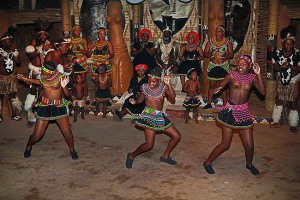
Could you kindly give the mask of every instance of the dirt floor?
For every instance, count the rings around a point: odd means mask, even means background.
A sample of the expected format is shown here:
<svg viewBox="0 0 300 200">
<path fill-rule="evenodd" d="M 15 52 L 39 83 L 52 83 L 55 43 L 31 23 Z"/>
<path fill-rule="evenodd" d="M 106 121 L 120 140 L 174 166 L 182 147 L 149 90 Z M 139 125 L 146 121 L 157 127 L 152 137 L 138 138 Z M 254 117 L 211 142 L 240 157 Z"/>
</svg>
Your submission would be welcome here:
<svg viewBox="0 0 300 200">
<path fill-rule="evenodd" d="M 221 131 L 214 122 L 201 122 L 197 125 L 192 122 L 184 125 L 183 120 L 172 120 L 182 135 L 181 141 L 171 156 L 179 162 L 176 166 L 170 166 L 158 161 L 168 142 L 168 137 L 164 135 L 157 135 L 153 150 L 135 159 L 132 169 L 126 169 L 125 164 L 126 154 L 132 151 L 140 144 L 144 142 L 144 133 L 139 130 L 127 119 L 120 123 L 114 122 L 111 116 L 105 119 L 88 114 L 87 119 L 72 123 L 76 149 L 80 157 L 77 161 L 72 160 L 69 154 L 67 146 L 55 123 L 50 125 L 43 140 L 33 147 L 31 159 L 23 159 L 23 152 L 29 136 L 34 129 L 25 127 L 26 120 L 18 122 L 6 119 L 0 126 L 0 200 L 37 200 L 41 199 L 50 200 L 61 200 L 120 199 L 129 200 L 136 199 L 161 200 L 186 199 L 190 200 L 213 199 L 260 199 L 267 200 L 300 199 L 300 134 L 292 136 L 289 133 L 287 124 L 277 129 L 271 129 L 265 124 L 256 124 L 254 129 L 255 145 L 255 152 L 254 163 L 261 172 L 261 176 L 255 178 L 245 167 L 245 161 L 243 149 L 238 134 L 234 135 L 231 148 L 213 163 L 216 174 L 212 175 L 207 174 L 202 167 L 202 163 L 221 139 Z"/>
</svg>

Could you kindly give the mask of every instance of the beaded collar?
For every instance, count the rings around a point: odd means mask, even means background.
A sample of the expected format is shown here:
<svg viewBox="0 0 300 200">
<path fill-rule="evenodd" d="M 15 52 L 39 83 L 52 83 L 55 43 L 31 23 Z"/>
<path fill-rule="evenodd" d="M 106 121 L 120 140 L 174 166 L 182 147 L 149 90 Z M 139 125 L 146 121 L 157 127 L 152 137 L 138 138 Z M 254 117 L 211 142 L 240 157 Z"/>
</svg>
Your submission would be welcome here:
<svg viewBox="0 0 300 200">
<path fill-rule="evenodd" d="M 211 40 L 211 44 L 217 47 L 223 47 L 221 46 L 227 45 L 228 41 L 228 39 L 227 38 L 223 38 L 220 42 L 216 40 L 216 37 L 213 37 Z"/>
<path fill-rule="evenodd" d="M 145 95 L 149 98 L 150 97 L 156 99 L 162 99 L 164 97 L 164 93 L 166 88 L 166 85 L 164 84 L 160 84 L 157 88 L 151 89 L 153 88 L 150 88 L 149 84 L 145 84 L 142 86 L 142 90 Z"/>
<path fill-rule="evenodd" d="M 54 75 L 47 79 L 43 79 L 45 78 L 42 76 L 41 76 L 40 80 L 43 86 L 47 87 L 51 87 L 59 83 L 61 78 L 64 75 L 62 74 L 57 71 Z"/>
<path fill-rule="evenodd" d="M 244 84 L 248 84 L 252 83 L 252 82 L 256 77 L 256 75 L 251 73 L 247 73 L 246 75 L 242 75 L 238 72 L 236 71 L 232 71 L 230 72 L 233 79 L 237 81 L 241 84 L 244 85 Z"/>
<path fill-rule="evenodd" d="M 97 40 L 94 42 L 95 46 L 99 49 L 102 49 L 104 46 L 108 44 L 108 41 L 106 40 L 103 42 L 101 44 L 99 40 Z"/>
</svg>

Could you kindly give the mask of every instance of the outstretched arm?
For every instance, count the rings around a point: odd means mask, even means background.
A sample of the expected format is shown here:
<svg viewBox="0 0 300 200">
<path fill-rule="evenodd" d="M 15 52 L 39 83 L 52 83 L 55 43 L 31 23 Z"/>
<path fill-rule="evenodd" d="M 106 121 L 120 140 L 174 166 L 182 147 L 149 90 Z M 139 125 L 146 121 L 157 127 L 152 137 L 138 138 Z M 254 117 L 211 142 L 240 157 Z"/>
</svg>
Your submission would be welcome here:
<svg viewBox="0 0 300 200">
<path fill-rule="evenodd" d="M 214 94 L 216 94 L 222 90 L 228 83 L 229 85 L 229 83 L 231 79 L 231 74 L 230 73 L 226 75 L 226 76 L 220 84 L 218 85 L 217 86 L 214 90 L 214 92 L 213 90 Z"/>
<path fill-rule="evenodd" d="M 130 98 L 129 101 L 131 104 L 137 104 L 142 103 L 145 99 L 145 95 L 143 93 L 139 93 L 141 94 L 139 95 L 137 100 L 133 99 L 135 98 Z"/>
<path fill-rule="evenodd" d="M 33 79 L 27 78 L 22 74 L 17 74 L 17 77 L 18 79 L 23 81 L 28 84 L 33 83 L 34 84 L 41 85 L 41 84 L 40 80 L 36 79 Z"/>
</svg>

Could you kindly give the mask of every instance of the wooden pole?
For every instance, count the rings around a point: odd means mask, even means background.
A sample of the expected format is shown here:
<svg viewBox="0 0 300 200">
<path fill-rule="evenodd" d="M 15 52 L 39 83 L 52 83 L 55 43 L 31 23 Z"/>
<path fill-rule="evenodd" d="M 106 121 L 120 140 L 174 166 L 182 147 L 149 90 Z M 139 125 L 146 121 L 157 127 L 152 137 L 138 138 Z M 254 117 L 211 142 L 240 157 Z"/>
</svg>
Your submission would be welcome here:
<svg viewBox="0 0 300 200">
<path fill-rule="evenodd" d="M 70 4 L 69 0 L 63 0 L 61 1 L 62 11 L 62 28 L 65 39 L 66 38 L 70 37 L 71 23 L 70 8 Z"/>
<path fill-rule="evenodd" d="M 203 0 L 202 3 L 202 10 L 203 16 L 202 14 L 203 26 L 203 43 L 202 48 L 203 50 L 208 40 L 208 20 L 209 4 L 209 0 Z M 205 58 L 202 65 L 202 69 L 203 73 L 202 78 L 203 87 L 202 94 L 203 97 L 208 97 L 208 92 L 209 86 L 207 78 L 207 76 L 206 72 L 209 61 L 209 58 Z"/>
<path fill-rule="evenodd" d="M 279 6 L 279 0 L 273 0 L 269 2 L 269 19 L 268 34 L 267 55 L 267 73 L 266 88 L 265 109 L 268 111 L 272 111 L 275 103 L 276 89 L 276 80 L 275 82 L 276 77 L 274 72 L 273 70 L 272 57 L 272 53 L 277 47 L 277 38 L 278 26 Z"/>
<path fill-rule="evenodd" d="M 139 5 L 134 5 L 132 6 L 133 14 L 133 42 L 137 42 L 139 40 L 138 35 L 138 34 L 140 23 L 139 24 L 140 18 L 140 10 Z"/>
<path fill-rule="evenodd" d="M 218 25 L 224 25 L 224 0 L 203 0 L 203 17 L 204 27 L 207 22 L 208 26 L 208 36 L 206 40 L 207 41 L 211 38 L 215 36 L 215 27 Z M 208 94 L 209 85 L 208 83 L 207 76 L 206 71 L 207 73 L 207 68 L 210 58 L 205 58 L 203 64 L 203 91 L 202 95 L 207 98 Z"/>
</svg>

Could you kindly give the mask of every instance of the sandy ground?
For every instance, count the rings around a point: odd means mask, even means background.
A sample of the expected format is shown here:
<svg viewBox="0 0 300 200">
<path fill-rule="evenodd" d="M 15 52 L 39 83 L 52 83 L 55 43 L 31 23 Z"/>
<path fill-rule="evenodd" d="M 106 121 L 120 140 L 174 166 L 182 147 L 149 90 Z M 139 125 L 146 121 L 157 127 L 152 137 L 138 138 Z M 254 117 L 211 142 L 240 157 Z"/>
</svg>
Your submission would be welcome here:
<svg viewBox="0 0 300 200">
<path fill-rule="evenodd" d="M 209 175 L 203 169 L 202 164 L 213 148 L 221 139 L 221 131 L 214 122 L 201 122 L 197 125 L 192 122 L 184 125 L 183 120 L 172 120 L 182 135 L 182 140 L 173 152 L 171 156 L 179 162 L 175 167 L 160 162 L 159 158 L 167 145 L 168 139 L 167 135 L 157 135 L 153 150 L 136 158 L 132 169 L 126 169 L 125 164 L 126 154 L 132 151 L 145 140 L 143 132 L 135 128 L 128 118 L 121 123 L 117 123 L 110 117 L 103 119 L 99 116 L 88 115 L 87 119 L 72 123 L 76 149 L 80 157 L 78 161 L 73 161 L 69 155 L 68 148 L 55 123 L 50 125 L 43 140 L 33 147 L 31 159 L 23 159 L 23 153 L 27 139 L 34 129 L 25 127 L 26 120 L 18 122 L 7 120 L 0 124 L 0 200 L 32 200 L 45 199 L 60 200 L 119 199 L 130 200 L 134 199 L 161 200 L 186 199 L 190 200 L 207 199 L 261 199 L 266 200 L 300 199 L 300 134 L 293 136 L 289 134 L 288 127 L 285 125 L 277 129 L 270 129 L 268 125 L 256 124 L 254 129 L 255 145 L 255 152 L 254 163 L 261 172 L 261 176 L 255 178 L 245 167 L 245 161 L 243 149 L 238 134 L 234 135 L 231 148 L 214 162 L 215 175 Z"/>
</svg>

